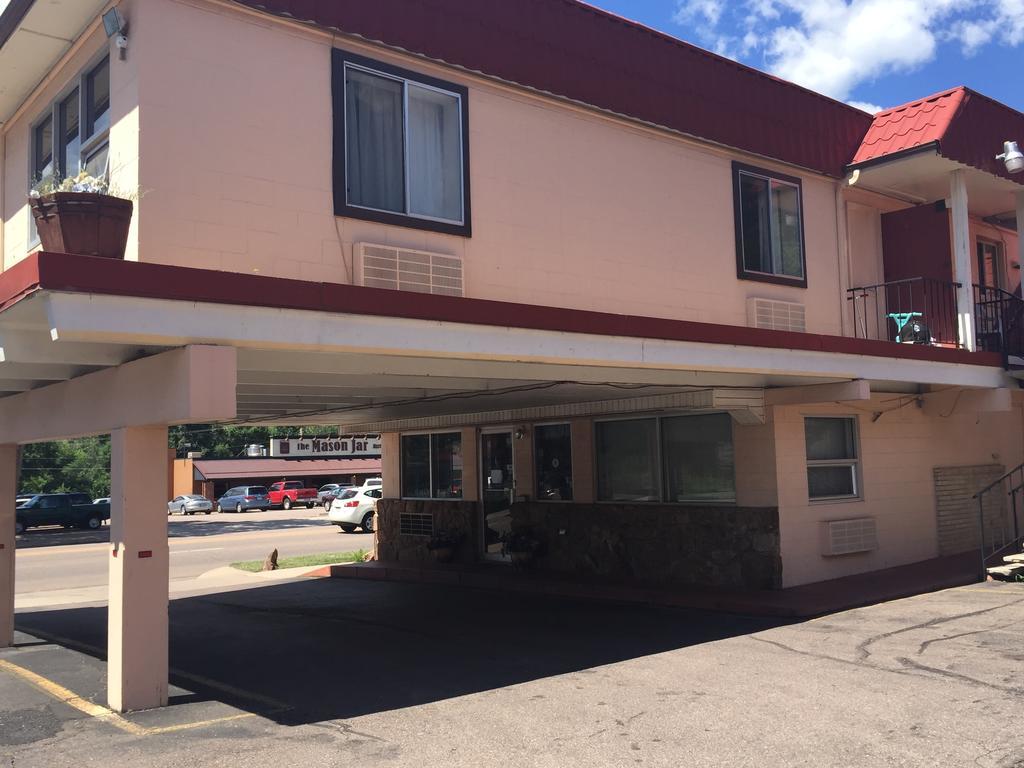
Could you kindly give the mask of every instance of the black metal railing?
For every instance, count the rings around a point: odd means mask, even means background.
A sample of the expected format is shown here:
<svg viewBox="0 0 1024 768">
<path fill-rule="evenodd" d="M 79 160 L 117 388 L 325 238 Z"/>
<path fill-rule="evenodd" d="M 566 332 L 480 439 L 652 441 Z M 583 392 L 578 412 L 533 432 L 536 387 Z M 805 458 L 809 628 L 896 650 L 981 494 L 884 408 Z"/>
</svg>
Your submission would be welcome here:
<svg viewBox="0 0 1024 768">
<path fill-rule="evenodd" d="M 853 305 L 854 335 L 858 338 L 895 341 L 900 343 L 931 344 L 962 347 L 957 312 L 957 290 L 961 284 L 929 278 L 916 277 L 848 289 L 848 299 Z"/>
<path fill-rule="evenodd" d="M 993 565 L 1001 565 L 1003 555 L 1019 551 L 1023 540 L 1021 516 L 1024 512 L 1024 464 L 1016 467 L 976 493 L 972 498 L 977 502 L 979 528 L 981 577 L 986 578 L 986 569 Z"/>
<path fill-rule="evenodd" d="M 978 349 L 1002 354 L 1006 363 L 1011 358 L 1024 358 L 1024 301 L 1019 296 L 999 288 L 988 286 L 975 285 L 975 318 Z"/>
</svg>

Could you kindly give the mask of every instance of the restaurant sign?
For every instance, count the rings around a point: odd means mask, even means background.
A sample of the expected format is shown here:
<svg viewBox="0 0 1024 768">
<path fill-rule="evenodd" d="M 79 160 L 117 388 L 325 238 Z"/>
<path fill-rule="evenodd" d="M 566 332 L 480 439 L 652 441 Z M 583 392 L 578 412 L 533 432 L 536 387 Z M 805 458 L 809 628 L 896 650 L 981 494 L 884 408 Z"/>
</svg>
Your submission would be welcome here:
<svg viewBox="0 0 1024 768">
<path fill-rule="evenodd" d="M 379 457 L 381 453 L 381 444 L 380 435 L 356 435 L 354 436 L 295 438 L 272 438 L 270 445 L 270 456 L 280 458 L 362 458 Z"/>
</svg>

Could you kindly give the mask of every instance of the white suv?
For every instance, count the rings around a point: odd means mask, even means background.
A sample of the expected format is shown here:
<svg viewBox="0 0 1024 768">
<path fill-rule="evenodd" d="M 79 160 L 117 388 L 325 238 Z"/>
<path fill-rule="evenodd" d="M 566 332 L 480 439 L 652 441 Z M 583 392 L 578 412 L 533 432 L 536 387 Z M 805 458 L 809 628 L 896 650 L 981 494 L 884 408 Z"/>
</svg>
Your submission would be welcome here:
<svg viewBox="0 0 1024 768">
<path fill-rule="evenodd" d="M 352 532 L 359 526 L 367 533 L 373 532 L 374 518 L 376 507 L 376 501 L 382 497 L 382 489 L 378 487 L 364 487 L 358 488 L 350 488 L 341 491 L 338 497 L 333 500 L 328 511 L 328 518 L 330 522 L 338 526 L 345 532 Z"/>
</svg>

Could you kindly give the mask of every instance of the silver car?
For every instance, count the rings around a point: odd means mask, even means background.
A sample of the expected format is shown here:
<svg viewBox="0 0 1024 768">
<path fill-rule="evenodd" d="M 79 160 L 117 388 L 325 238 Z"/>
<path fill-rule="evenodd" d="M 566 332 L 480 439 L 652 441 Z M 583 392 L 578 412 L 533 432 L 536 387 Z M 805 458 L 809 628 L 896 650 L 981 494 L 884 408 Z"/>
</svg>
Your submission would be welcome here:
<svg viewBox="0 0 1024 768">
<path fill-rule="evenodd" d="M 212 502 L 200 495 L 184 495 L 176 497 L 168 503 L 168 516 L 176 512 L 185 515 L 194 515 L 200 513 L 208 515 L 212 513 L 213 507 Z"/>
</svg>

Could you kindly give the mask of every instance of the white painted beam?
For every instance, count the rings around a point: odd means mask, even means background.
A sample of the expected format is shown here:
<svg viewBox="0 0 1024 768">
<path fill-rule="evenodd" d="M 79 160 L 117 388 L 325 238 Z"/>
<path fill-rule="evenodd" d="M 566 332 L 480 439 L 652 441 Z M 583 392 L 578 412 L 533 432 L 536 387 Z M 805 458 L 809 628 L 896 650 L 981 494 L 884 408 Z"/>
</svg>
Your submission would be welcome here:
<svg viewBox="0 0 1024 768">
<path fill-rule="evenodd" d="M 957 292 L 957 304 L 958 324 L 962 344 L 967 350 L 976 350 L 976 338 L 974 324 L 974 298 L 971 241 L 969 226 L 969 214 L 966 178 L 964 169 L 957 169 L 950 173 L 951 211 L 953 242 L 954 279 L 959 285 Z"/>
<path fill-rule="evenodd" d="M 855 401 L 869 400 L 871 396 L 870 384 L 862 379 L 849 382 L 795 387 L 774 388 L 765 390 L 765 405 L 782 405 Z"/>
<path fill-rule="evenodd" d="M 72 380 L 54 384 L 0 399 L 0 433 L 6 442 L 25 443 L 69 438 L 106 433 L 118 428 L 218 421 L 234 418 L 236 412 L 235 391 L 235 350 L 228 347 L 190 346 L 88 374 Z"/>
<path fill-rule="evenodd" d="M 19 363 L 53 363 L 102 367 L 121 364 L 138 355 L 138 348 L 130 345 L 93 344 L 58 341 L 53 340 L 48 333 L 9 329 L 0 329 L 0 362 Z"/>
<path fill-rule="evenodd" d="M 375 357 L 405 357 L 415 369 L 404 372 L 421 375 L 432 364 L 440 375 L 515 379 L 630 382 L 645 383 L 643 371 L 663 377 L 660 383 L 683 387 L 707 380 L 707 374 L 857 379 L 902 383 L 988 387 L 1002 387 L 1008 378 L 1000 366 L 959 364 L 866 355 L 622 337 L 296 310 L 280 310 L 122 297 L 98 297 L 73 294 L 51 294 L 45 297 L 51 325 L 67 340 L 170 345 L 185 343 L 222 343 L 233 346 L 285 351 L 290 349 L 363 355 L 371 372 L 379 372 L 373 364 Z"/>
<path fill-rule="evenodd" d="M 95 366 L 64 364 L 66 363 L 36 363 L 0 362 L 0 388 L 4 379 L 38 380 L 43 381 L 63 381 L 95 370 Z"/>
</svg>

